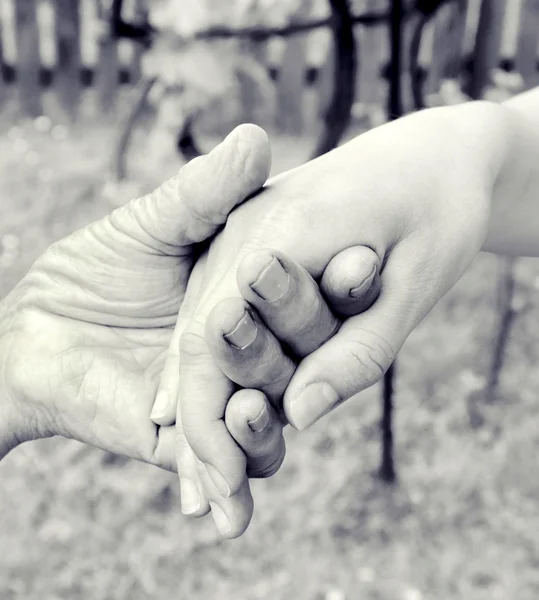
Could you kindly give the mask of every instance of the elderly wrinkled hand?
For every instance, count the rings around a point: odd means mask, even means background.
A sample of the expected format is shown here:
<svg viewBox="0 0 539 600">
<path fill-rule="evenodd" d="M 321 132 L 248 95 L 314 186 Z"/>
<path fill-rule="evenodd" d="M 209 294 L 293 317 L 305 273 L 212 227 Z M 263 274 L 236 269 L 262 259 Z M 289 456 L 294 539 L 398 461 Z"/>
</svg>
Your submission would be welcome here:
<svg viewBox="0 0 539 600">
<path fill-rule="evenodd" d="M 59 434 L 168 469 L 176 470 L 175 449 L 178 435 L 173 427 L 157 427 L 149 417 L 188 282 L 199 251 L 198 244 L 211 238 L 235 206 L 261 187 L 269 174 L 270 158 L 267 135 L 254 125 L 239 128 L 209 154 L 192 162 L 153 193 L 133 201 L 51 246 L 0 305 L 0 390 L 3 396 L 0 411 L 0 457 L 20 442 Z"/>
</svg>

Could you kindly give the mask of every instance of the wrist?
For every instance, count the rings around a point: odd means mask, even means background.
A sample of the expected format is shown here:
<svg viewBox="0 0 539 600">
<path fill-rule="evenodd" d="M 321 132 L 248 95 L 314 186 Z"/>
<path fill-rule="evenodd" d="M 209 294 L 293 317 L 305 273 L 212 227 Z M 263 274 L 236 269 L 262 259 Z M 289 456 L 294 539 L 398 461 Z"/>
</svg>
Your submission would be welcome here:
<svg viewBox="0 0 539 600">
<path fill-rule="evenodd" d="M 513 135 L 513 124 L 505 106 L 489 101 L 480 100 L 465 103 L 446 108 L 454 113 L 449 125 L 458 135 L 460 151 L 469 163 L 470 168 L 477 170 L 489 198 L 491 207 L 497 195 L 511 156 L 511 143 Z"/>
<path fill-rule="evenodd" d="M 7 325 L 7 318 L 4 301 L 0 305 L 0 460 L 20 443 L 22 433 L 17 415 L 16 402 L 9 388 L 7 378 L 7 364 L 9 355 L 10 337 Z"/>
<path fill-rule="evenodd" d="M 25 353 L 18 342 L 17 325 L 17 303 L 14 297 L 14 291 L 0 302 L 0 459 L 21 443 L 42 437 L 49 437 L 53 434 L 43 432 L 37 427 L 38 419 L 38 409 L 36 404 L 26 397 L 23 391 L 24 387 L 19 385 L 21 381 L 32 376 L 25 359 Z"/>
<path fill-rule="evenodd" d="M 537 226 L 537 202 L 539 186 L 539 171 L 536 166 L 539 155 L 539 113 L 537 109 L 539 98 L 539 87 L 512 98 L 500 105 L 502 112 L 502 119 L 506 128 L 506 138 L 507 152 L 494 188 L 488 232 L 483 249 L 492 252 L 517 256 L 539 256 L 539 230 Z"/>
</svg>

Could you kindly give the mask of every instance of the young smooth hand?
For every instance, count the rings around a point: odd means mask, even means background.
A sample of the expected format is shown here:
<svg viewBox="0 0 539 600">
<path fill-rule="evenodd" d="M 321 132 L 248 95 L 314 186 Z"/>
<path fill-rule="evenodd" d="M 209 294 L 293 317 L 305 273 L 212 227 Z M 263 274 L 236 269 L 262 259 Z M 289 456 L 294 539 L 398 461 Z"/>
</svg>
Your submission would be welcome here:
<svg viewBox="0 0 539 600">
<path fill-rule="evenodd" d="M 333 336 L 311 346 L 287 385 L 282 408 L 289 422 L 300 430 L 308 426 L 325 413 L 379 380 L 412 330 L 455 283 L 483 245 L 487 233 L 492 197 L 506 154 L 507 116 L 500 106 L 484 102 L 426 110 L 368 132 L 327 155 L 271 180 L 256 197 L 234 211 L 209 251 L 200 292 L 191 316 L 183 323 L 179 348 L 180 377 L 179 382 L 180 416 L 187 443 L 205 468 L 207 490 L 225 510 L 235 498 L 240 505 L 246 482 L 246 460 L 225 426 L 225 407 L 236 390 L 232 371 L 227 378 L 215 361 L 205 335 L 212 326 L 212 310 L 222 310 L 221 301 L 239 297 L 239 288 L 247 301 L 254 302 L 261 279 L 277 279 L 279 257 L 286 257 L 302 266 L 317 281 L 335 255 L 357 245 L 373 250 L 381 267 L 382 294 L 369 310 L 348 318 Z M 229 339 L 239 332 L 243 341 L 254 335 L 252 324 L 242 311 L 227 309 L 239 322 L 227 321 Z M 254 253 L 273 248 L 266 262 L 255 259 L 249 268 L 249 276 L 243 279 L 238 267 Z M 237 525 L 238 511 L 227 512 L 232 537 L 242 527 Z M 275 402 L 280 395 L 270 388 L 264 391 Z"/>
</svg>

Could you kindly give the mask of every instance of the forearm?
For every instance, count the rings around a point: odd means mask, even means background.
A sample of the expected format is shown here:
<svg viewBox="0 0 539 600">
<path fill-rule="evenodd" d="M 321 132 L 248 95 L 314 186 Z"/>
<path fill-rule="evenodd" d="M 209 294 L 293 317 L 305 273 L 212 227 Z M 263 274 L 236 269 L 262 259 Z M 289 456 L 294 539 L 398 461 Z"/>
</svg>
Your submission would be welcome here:
<svg viewBox="0 0 539 600">
<path fill-rule="evenodd" d="M 483 250 L 503 254 L 518 256 L 539 256 L 539 87 L 509 99 L 500 107 L 504 110 L 506 145 L 505 158 L 493 189 L 491 213 L 487 234 Z"/>
</svg>

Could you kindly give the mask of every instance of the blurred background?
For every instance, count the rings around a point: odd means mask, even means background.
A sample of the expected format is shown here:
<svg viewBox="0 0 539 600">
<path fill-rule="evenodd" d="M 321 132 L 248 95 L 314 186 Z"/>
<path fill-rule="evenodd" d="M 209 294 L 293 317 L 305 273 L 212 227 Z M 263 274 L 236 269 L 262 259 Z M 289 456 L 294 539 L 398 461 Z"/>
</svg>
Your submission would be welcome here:
<svg viewBox="0 0 539 600">
<path fill-rule="evenodd" d="M 219 540 L 210 519 L 193 522 L 180 515 L 177 477 L 64 439 L 46 440 L 19 447 L 0 463 L 0 598 L 122 600 L 127 598 L 335 600 L 536 599 L 539 593 L 539 484 L 537 469 L 539 401 L 539 270 L 537 261 L 480 256 L 462 280 L 411 337 L 384 385 L 366 392 L 303 434 L 287 431 L 288 457 L 282 470 L 270 480 L 253 482 L 256 510 L 251 528 L 234 542 Z M 236 125 L 249 120 L 269 130 L 274 154 L 273 174 L 295 166 L 353 136 L 413 110 L 485 97 L 497 101 L 538 84 L 539 1 L 527 0 L 0 0 L 0 297 L 6 295 L 48 245 L 159 183 L 196 155 L 209 150 Z"/>
</svg>

